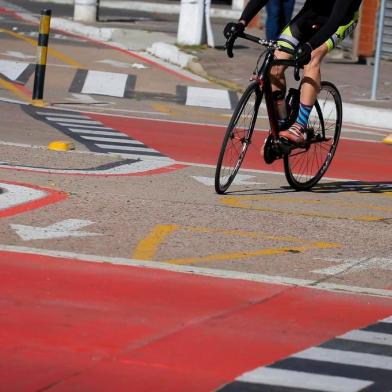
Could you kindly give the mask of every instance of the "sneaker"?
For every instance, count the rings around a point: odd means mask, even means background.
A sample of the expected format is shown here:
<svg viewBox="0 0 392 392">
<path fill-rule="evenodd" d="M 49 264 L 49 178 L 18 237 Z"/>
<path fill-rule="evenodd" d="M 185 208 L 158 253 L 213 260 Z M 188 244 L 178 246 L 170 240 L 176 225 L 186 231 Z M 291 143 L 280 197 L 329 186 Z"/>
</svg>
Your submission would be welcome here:
<svg viewBox="0 0 392 392">
<path fill-rule="evenodd" d="M 289 142 L 297 146 L 301 146 L 305 145 L 306 141 L 306 135 L 305 128 L 300 124 L 296 122 L 287 130 L 283 131 L 279 133 L 280 138 L 286 139 Z"/>
</svg>

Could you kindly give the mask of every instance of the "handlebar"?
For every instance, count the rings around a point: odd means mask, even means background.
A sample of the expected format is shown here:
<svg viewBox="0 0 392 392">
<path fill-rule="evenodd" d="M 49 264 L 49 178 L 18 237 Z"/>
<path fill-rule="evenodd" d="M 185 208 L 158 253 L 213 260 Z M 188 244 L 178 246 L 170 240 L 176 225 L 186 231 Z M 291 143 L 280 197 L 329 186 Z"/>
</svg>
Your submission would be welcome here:
<svg viewBox="0 0 392 392">
<path fill-rule="evenodd" d="M 241 38 L 258 44 L 265 47 L 269 51 L 279 50 L 294 56 L 294 50 L 279 45 L 276 41 L 263 39 L 246 33 L 241 33 L 234 36 L 229 37 L 226 42 L 225 47 L 228 57 L 233 58 L 233 47 L 236 39 Z M 296 81 L 300 80 L 299 72 L 302 67 L 296 61 L 292 59 L 275 59 L 273 62 L 274 65 L 290 66 L 294 66 L 294 77 Z"/>
</svg>

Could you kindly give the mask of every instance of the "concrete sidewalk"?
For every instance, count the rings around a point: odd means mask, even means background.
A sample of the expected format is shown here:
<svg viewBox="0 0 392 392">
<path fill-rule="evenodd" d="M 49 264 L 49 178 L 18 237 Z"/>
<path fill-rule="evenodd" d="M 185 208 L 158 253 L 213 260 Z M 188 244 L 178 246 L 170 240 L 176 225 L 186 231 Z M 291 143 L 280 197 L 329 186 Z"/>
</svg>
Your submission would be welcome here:
<svg viewBox="0 0 392 392">
<path fill-rule="evenodd" d="M 216 48 L 199 47 L 179 49 L 175 44 L 177 34 L 179 1 L 167 0 L 158 3 L 150 0 L 128 2 L 120 1 L 101 1 L 102 9 L 100 13 L 103 22 L 88 24 L 72 22 L 73 0 L 29 0 L 29 11 L 37 13 L 39 9 L 49 5 L 53 9 L 52 28 L 62 30 L 115 44 L 129 50 L 146 51 L 155 56 L 181 67 L 190 69 L 209 79 L 240 91 L 246 87 L 261 49 L 245 41 L 238 42 L 234 59 L 229 59 L 223 49 L 224 40 L 222 30 L 227 22 L 238 17 L 239 11 L 233 11 L 227 3 L 219 2 L 212 6 L 216 11 L 212 21 Z M 373 66 L 354 63 L 348 58 L 350 54 L 335 50 L 326 60 L 322 68 L 323 79 L 333 82 L 340 90 L 344 103 L 344 120 L 366 126 L 372 126 L 384 128 L 392 127 L 392 112 L 391 87 L 392 61 L 382 61 L 378 91 L 378 100 L 370 100 L 370 92 L 372 84 Z M 263 37 L 263 30 L 253 29 L 249 33 Z M 167 7 L 171 6 L 171 14 Z M 121 14 L 123 21 L 119 20 Z"/>
</svg>

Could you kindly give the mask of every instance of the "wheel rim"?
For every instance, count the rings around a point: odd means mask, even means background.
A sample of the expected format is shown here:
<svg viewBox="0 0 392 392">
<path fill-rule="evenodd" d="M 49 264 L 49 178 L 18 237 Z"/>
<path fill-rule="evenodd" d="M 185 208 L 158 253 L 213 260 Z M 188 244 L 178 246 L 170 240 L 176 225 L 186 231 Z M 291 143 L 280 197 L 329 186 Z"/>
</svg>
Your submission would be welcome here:
<svg viewBox="0 0 392 392">
<path fill-rule="evenodd" d="M 313 185 L 320 179 L 327 169 L 335 152 L 339 135 L 341 118 L 341 114 L 335 97 L 336 91 L 328 85 L 322 86 L 322 88 L 318 96 L 316 105 L 313 108 L 309 118 L 308 127 L 314 132 L 308 149 L 294 149 L 287 159 L 292 180 L 295 184 L 304 185 Z"/>
<path fill-rule="evenodd" d="M 259 103 L 259 96 L 254 88 L 250 94 L 248 99 L 245 101 L 233 122 L 231 126 L 231 130 L 222 159 L 220 171 L 219 182 L 222 189 L 229 186 L 234 178 L 240 167 L 250 143 L 250 136 L 254 126 L 258 103 Z"/>
</svg>

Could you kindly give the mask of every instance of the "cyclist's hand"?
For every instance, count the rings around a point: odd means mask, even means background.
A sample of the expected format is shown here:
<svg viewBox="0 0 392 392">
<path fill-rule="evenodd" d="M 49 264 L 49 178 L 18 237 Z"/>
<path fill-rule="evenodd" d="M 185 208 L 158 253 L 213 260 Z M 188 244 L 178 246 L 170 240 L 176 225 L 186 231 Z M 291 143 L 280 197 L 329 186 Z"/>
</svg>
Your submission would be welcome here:
<svg viewBox="0 0 392 392">
<path fill-rule="evenodd" d="M 301 66 L 305 65 L 309 63 L 311 59 L 312 48 L 310 44 L 308 43 L 303 43 L 305 44 L 300 44 L 296 49 L 295 51 L 294 58 L 298 65 Z"/>
<path fill-rule="evenodd" d="M 229 22 L 225 27 L 223 33 L 226 39 L 235 38 L 240 34 L 244 32 L 245 26 L 242 22 Z"/>
</svg>

